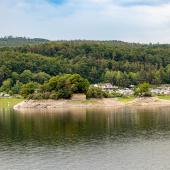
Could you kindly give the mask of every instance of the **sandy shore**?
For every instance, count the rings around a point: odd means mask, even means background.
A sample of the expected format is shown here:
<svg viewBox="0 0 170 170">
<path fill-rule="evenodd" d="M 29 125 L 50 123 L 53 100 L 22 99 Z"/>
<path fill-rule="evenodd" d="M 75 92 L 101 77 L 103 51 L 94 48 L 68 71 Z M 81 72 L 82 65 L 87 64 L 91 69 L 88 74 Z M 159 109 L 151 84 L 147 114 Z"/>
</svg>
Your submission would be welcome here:
<svg viewBox="0 0 170 170">
<path fill-rule="evenodd" d="M 117 107 L 124 106 L 125 104 L 112 99 L 91 99 L 93 100 L 81 101 L 63 100 L 26 100 L 14 106 L 15 111 L 16 110 L 26 109 L 49 109 L 66 108 L 85 108 L 98 107 L 96 108 L 103 107 Z"/>
<path fill-rule="evenodd" d="M 142 106 L 151 107 L 155 107 L 159 106 L 157 107 L 166 106 L 170 106 L 170 100 L 166 100 L 160 99 L 156 97 L 140 97 L 142 98 L 137 98 L 132 101 L 126 104 L 129 106 Z"/>
<path fill-rule="evenodd" d="M 147 97 L 143 98 L 137 98 L 132 101 L 126 103 L 118 101 L 115 99 L 93 99 L 85 101 L 81 101 L 63 100 L 26 100 L 14 106 L 15 111 L 16 110 L 29 109 L 49 109 L 68 108 L 102 108 L 106 107 L 113 108 L 120 108 L 125 106 L 132 107 L 136 107 L 140 106 L 145 107 L 153 107 L 170 106 L 170 101 L 166 100 L 159 99 L 155 97 Z"/>
</svg>

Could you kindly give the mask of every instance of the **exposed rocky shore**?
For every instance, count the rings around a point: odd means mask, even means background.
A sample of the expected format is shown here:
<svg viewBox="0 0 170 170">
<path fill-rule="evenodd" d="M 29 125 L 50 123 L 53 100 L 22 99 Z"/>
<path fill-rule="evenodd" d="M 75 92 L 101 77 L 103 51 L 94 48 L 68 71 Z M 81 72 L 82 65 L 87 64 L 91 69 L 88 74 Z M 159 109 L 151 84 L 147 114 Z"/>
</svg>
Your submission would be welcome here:
<svg viewBox="0 0 170 170">
<path fill-rule="evenodd" d="M 91 100 L 81 101 L 63 100 L 26 100 L 14 106 L 15 111 L 16 110 L 27 109 L 49 109 L 66 108 L 89 107 L 113 107 L 124 106 L 125 104 L 121 102 L 111 99 L 95 99 Z"/>
<path fill-rule="evenodd" d="M 135 106 L 153 107 L 162 106 L 170 106 L 170 101 L 166 100 L 159 99 L 155 97 L 146 97 L 144 98 L 137 98 L 132 101 L 126 103 L 118 101 L 115 99 L 95 99 L 83 101 L 62 100 L 26 100 L 14 106 L 15 111 L 16 110 L 29 109 L 48 109 L 67 108 L 99 108 L 108 107 L 112 108 L 128 106 L 132 107 Z"/>
</svg>

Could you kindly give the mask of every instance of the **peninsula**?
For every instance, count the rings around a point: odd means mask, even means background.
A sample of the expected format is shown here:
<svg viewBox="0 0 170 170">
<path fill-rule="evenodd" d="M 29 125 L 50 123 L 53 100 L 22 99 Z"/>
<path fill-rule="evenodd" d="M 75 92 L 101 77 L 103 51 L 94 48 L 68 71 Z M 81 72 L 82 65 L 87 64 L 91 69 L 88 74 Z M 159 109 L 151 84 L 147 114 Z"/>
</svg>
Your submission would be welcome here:
<svg viewBox="0 0 170 170">
<path fill-rule="evenodd" d="M 26 100 L 14 106 L 14 110 L 36 109 L 40 110 L 44 109 L 45 110 L 55 110 L 63 108 L 112 108 L 131 107 L 144 107 L 148 108 L 153 107 L 161 107 L 170 106 L 170 100 L 158 99 L 160 98 L 154 97 L 144 97 L 140 98 L 136 98 L 126 102 L 111 98 L 97 99 L 92 99 L 84 101 L 63 100 Z"/>
</svg>

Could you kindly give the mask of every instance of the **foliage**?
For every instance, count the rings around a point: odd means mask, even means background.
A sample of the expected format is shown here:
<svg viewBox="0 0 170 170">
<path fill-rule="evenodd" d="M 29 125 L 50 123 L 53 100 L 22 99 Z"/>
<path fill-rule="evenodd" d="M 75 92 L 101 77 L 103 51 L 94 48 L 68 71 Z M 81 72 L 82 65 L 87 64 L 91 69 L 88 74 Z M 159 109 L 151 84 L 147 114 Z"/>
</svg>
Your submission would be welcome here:
<svg viewBox="0 0 170 170">
<path fill-rule="evenodd" d="M 76 74 L 70 75 L 72 74 L 66 74 L 62 75 L 53 77 L 48 81 L 43 84 L 41 87 L 39 84 L 37 91 L 39 91 L 35 93 L 34 94 L 35 90 L 34 86 L 32 90 L 28 92 L 28 89 L 31 87 L 26 87 L 26 96 L 30 95 L 29 96 L 30 99 L 58 99 L 62 98 L 67 99 L 71 98 L 72 94 L 75 93 L 86 93 L 87 90 L 89 86 L 89 82 L 85 79 L 80 76 L 81 75 Z M 25 89 L 25 84 L 24 87 Z"/>
<path fill-rule="evenodd" d="M 33 77 L 32 77 L 35 82 L 42 84 L 47 81 L 51 78 L 50 75 L 44 72 L 41 72 L 33 74 Z"/>
<path fill-rule="evenodd" d="M 108 96 L 111 98 L 119 97 L 123 97 L 123 94 L 115 92 L 111 92 L 113 93 L 109 93 Z"/>
<path fill-rule="evenodd" d="M 13 95 L 14 94 L 20 94 L 21 88 L 23 84 L 17 80 L 16 82 L 11 89 Z"/>
<path fill-rule="evenodd" d="M 71 97 L 73 93 L 85 93 L 87 90 L 89 86 L 89 84 L 88 80 L 85 79 L 80 76 L 81 75 L 76 74 L 70 75 L 72 74 L 64 74 L 64 75 L 53 77 L 46 83 L 45 83 L 43 87 L 43 91 L 55 92 L 58 93 L 54 95 L 56 95 L 56 98 L 69 98 Z"/>
<path fill-rule="evenodd" d="M 144 84 L 139 84 L 135 89 L 135 94 L 134 92 L 135 96 L 137 96 L 146 97 L 144 96 L 150 97 L 151 95 L 150 88 L 150 84 L 148 83 L 142 83 Z"/>
<path fill-rule="evenodd" d="M 127 103 L 132 101 L 136 98 L 133 96 L 121 96 L 123 97 L 118 97 L 117 100 L 121 102 Z"/>
<path fill-rule="evenodd" d="M 10 90 L 12 86 L 12 80 L 10 79 L 6 79 L 8 80 L 4 80 L 2 85 L 0 89 L 0 91 L 9 93 Z"/>
<path fill-rule="evenodd" d="M 0 38 L 0 47 L 10 47 L 8 46 L 14 47 L 23 45 L 32 44 L 39 44 L 44 43 L 49 41 L 45 39 L 36 38 L 32 39 L 23 37 L 15 37 L 10 36 L 6 37 Z"/>
<path fill-rule="evenodd" d="M 170 83 L 170 45 L 150 44 L 149 45 L 141 44 L 128 43 L 117 41 L 62 41 L 54 42 L 42 41 L 42 43 L 37 43 L 30 45 L 28 38 L 24 46 L 18 46 L 18 44 L 24 44 L 19 41 L 25 41 L 25 38 L 21 38 L 15 39 L 15 43 L 14 47 L 9 47 L 12 45 L 9 42 L 14 40 L 13 37 L 7 37 L 0 39 L 0 45 L 1 47 L 1 41 L 7 42 L 8 46 L 0 49 L 0 85 L 1 87 L 4 81 L 11 79 L 11 87 L 4 89 L 7 91 L 13 91 L 17 92 L 20 91 L 20 86 L 16 85 L 17 81 L 19 83 L 26 84 L 30 82 L 36 82 L 40 84 L 47 82 L 52 84 L 53 79 L 55 84 L 55 80 L 60 82 L 54 89 L 48 86 L 49 91 L 56 90 L 59 96 L 65 93 L 69 93 L 68 98 L 72 92 L 84 92 L 86 93 L 88 85 L 88 81 L 81 80 L 81 77 L 85 78 L 91 83 L 109 82 L 115 85 L 127 87 L 132 84 L 135 85 L 141 84 L 145 82 L 156 85 L 165 83 Z M 63 75 L 66 74 L 64 78 L 53 78 L 50 83 L 49 81 L 51 77 Z M 71 75 L 67 81 L 67 75 L 71 74 L 75 75 L 71 77 Z M 70 92 L 64 88 L 64 87 L 71 88 Z M 58 88 L 62 88 L 63 91 L 59 92 Z M 76 84 L 75 81 L 81 83 Z"/>
<path fill-rule="evenodd" d="M 108 97 L 107 93 L 101 90 L 103 89 L 96 87 L 94 87 L 93 86 L 89 88 L 87 92 L 87 98 L 99 98 Z"/>
<path fill-rule="evenodd" d="M 26 83 L 30 82 L 31 80 L 32 82 L 33 75 L 31 71 L 29 70 L 25 70 L 21 73 L 20 77 L 20 81 L 25 84 Z"/>
<path fill-rule="evenodd" d="M 29 82 L 29 83 L 22 85 L 21 89 L 21 93 L 24 98 L 28 97 L 29 95 L 34 93 L 38 86 L 38 84 L 33 82 Z"/>
<path fill-rule="evenodd" d="M 170 95 L 159 95 L 158 98 L 161 99 L 166 100 L 170 100 Z"/>
</svg>

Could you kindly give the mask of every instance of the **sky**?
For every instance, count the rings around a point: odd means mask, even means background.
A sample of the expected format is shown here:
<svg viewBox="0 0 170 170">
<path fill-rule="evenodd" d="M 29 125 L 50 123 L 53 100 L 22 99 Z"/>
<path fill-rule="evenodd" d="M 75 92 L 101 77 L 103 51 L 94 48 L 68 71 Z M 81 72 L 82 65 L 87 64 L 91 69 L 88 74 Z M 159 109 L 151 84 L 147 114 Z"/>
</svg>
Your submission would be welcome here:
<svg viewBox="0 0 170 170">
<path fill-rule="evenodd" d="M 98 40 L 118 40 L 130 42 L 151 43 L 170 43 L 170 0 L 0 0 L 0 37 L 11 35 L 14 36 L 23 36 L 33 38 L 44 38 L 52 40 L 71 40 L 75 39 Z"/>
</svg>

